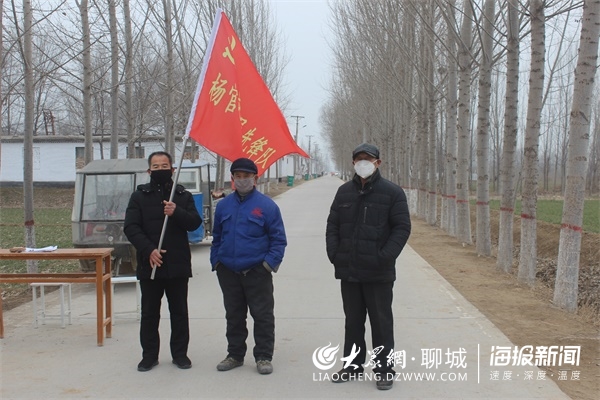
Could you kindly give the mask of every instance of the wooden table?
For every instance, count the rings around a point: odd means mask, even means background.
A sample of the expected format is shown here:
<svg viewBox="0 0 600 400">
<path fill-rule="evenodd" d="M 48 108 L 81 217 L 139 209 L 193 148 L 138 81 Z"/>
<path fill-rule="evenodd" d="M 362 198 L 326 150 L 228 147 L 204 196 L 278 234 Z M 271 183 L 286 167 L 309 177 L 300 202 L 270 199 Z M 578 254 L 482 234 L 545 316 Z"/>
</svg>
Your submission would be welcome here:
<svg viewBox="0 0 600 400">
<path fill-rule="evenodd" d="M 12 253 L 7 249 L 0 249 L 0 260 L 18 260 L 79 259 L 94 259 L 96 263 L 96 272 L 84 273 L 0 273 L 0 283 L 22 283 L 45 282 L 90 283 L 96 283 L 97 315 L 97 346 L 103 346 L 104 338 L 103 327 L 106 327 L 106 337 L 110 338 L 112 334 L 112 305 L 111 274 L 111 254 L 114 248 L 74 248 L 72 249 L 60 249 L 50 252 L 30 252 Z M 2 308 L 2 299 L 0 294 L 0 338 L 4 338 L 4 332 Z M 103 297 L 105 302 L 105 308 L 103 304 Z"/>
</svg>

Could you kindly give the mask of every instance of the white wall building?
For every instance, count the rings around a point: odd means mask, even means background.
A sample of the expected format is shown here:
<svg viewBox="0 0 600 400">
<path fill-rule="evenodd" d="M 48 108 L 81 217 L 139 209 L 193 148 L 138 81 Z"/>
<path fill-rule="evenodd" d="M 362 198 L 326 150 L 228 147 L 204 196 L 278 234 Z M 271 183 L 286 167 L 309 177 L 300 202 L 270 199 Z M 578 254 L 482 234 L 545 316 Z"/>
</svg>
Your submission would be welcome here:
<svg viewBox="0 0 600 400">
<path fill-rule="evenodd" d="M 83 167 L 84 157 L 84 136 L 34 136 L 33 141 L 33 181 L 38 184 L 73 185 L 75 181 L 76 169 Z M 1 143 L 0 164 L 0 184 L 11 185 L 21 184 L 23 181 L 24 165 L 23 148 L 23 136 L 2 136 L 0 139 Z M 153 152 L 164 150 L 164 139 L 160 137 L 153 137 L 136 142 L 136 153 L 141 158 L 145 158 Z M 274 179 L 293 174 L 293 156 L 286 156 L 271 166 L 269 173 L 262 175 Z M 102 142 L 102 148 L 100 138 L 94 138 L 93 149 L 93 160 L 110 158 L 110 141 L 107 136 Z M 198 153 L 198 160 L 213 163 L 216 159 L 214 154 L 201 147 Z M 176 138 L 174 160 L 176 167 L 179 163 L 182 152 L 182 143 L 181 138 Z M 119 142 L 118 158 L 126 158 L 127 148 L 126 139 Z M 191 145 L 191 139 L 187 144 L 186 159 L 190 157 Z M 276 164 L 280 167 L 278 175 Z"/>
</svg>

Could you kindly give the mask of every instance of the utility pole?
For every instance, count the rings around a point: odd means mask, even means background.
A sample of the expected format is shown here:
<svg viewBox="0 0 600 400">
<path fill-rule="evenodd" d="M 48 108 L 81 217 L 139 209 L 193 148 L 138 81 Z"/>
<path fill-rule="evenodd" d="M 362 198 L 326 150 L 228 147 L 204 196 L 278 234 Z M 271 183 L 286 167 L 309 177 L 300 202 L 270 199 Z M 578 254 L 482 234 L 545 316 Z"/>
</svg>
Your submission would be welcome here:
<svg viewBox="0 0 600 400">
<path fill-rule="evenodd" d="M 311 178 L 311 158 L 312 160 L 311 151 L 311 138 L 315 135 L 307 135 L 308 139 L 309 137 L 308 153 L 310 158 L 308 160 L 308 174 L 310 180 Z"/>
<path fill-rule="evenodd" d="M 296 118 L 296 126 L 295 141 L 297 145 L 298 143 L 298 136 L 299 124 L 299 120 L 304 118 L 304 116 L 296 115 L 292 115 L 291 118 Z M 294 162 L 293 167 L 293 171 L 294 177 L 297 173 L 298 163 L 298 156 L 296 153 L 293 157 Z"/>
</svg>

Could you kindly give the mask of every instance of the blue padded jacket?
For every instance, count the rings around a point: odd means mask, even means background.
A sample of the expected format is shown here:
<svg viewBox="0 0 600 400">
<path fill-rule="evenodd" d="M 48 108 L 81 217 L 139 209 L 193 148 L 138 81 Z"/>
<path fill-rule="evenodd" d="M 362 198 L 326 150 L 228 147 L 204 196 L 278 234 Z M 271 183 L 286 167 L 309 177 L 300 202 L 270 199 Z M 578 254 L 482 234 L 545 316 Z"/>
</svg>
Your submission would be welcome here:
<svg viewBox="0 0 600 400">
<path fill-rule="evenodd" d="M 282 261 L 287 241 L 283 222 L 280 210 L 273 200 L 257 190 L 254 189 L 242 199 L 236 191 L 221 200 L 217 205 L 214 218 L 213 237 L 210 258 L 213 271 L 219 263 L 233 271 L 240 272 L 248 270 L 260 265 L 265 261 L 276 272 Z"/>
</svg>

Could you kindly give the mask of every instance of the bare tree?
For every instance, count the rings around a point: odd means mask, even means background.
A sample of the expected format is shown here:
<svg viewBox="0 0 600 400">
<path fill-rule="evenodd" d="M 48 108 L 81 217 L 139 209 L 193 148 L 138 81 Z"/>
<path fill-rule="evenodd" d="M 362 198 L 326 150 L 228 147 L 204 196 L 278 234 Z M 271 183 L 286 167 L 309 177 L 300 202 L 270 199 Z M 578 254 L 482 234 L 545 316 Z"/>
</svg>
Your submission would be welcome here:
<svg viewBox="0 0 600 400">
<path fill-rule="evenodd" d="M 491 256 L 491 243 L 489 197 L 490 178 L 489 180 L 490 129 L 491 74 L 493 63 L 493 44 L 495 9 L 495 0 L 486 0 L 484 7 L 481 58 L 479 76 L 478 114 L 477 137 L 477 199 L 476 208 L 477 212 L 476 227 L 476 247 L 478 255 Z"/>
<path fill-rule="evenodd" d="M 3 72 L 0 67 L 0 137 L 2 136 L 3 130 L 2 118 L 3 112 L 2 108 L 4 103 L 4 97 L 2 87 L 2 76 Z M 3 0 L 0 0 L 0 32 L 4 32 L 3 17 L 4 13 Z M 0 34 L 0 65 L 4 65 L 4 59 L 3 38 L 3 34 Z M 1 156 L 2 142 L 0 138 L 0 173 L 2 169 L 2 161 Z"/>
<path fill-rule="evenodd" d="M 117 27 L 116 4 L 116 0 L 108 0 L 109 10 L 109 18 L 111 45 L 111 86 L 110 90 L 111 98 L 111 136 L 110 159 L 118 159 L 119 119 L 118 121 L 119 99 L 119 48 Z"/>
<path fill-rule="evenodd" d="M 500 206 L 499 234 L 498 245 L 497 267 L 504 272 L 510 272 L 513 261 L 513 226 L 514 206 L 516 198 L 515 182 L 516 156 L 518 125 L 519 55 L 519 14 L 518 10 L 519 4 L 517 0 L 508 0 L 507 5 L 507 19 L 508 23 L 507 42 L 507 65 L 505 99 L 503 150 L 500 170 L 501 190 L 502 194 Z"/>
<path fill-rule="evenodd" d="M 165 118 L 165 125 L 164 129 L 165 133 L 165 148 L 168 153 L 174 154 L 174 145 L 173 104 L 173 80 L 174 68 L 173 49 L 171 4 L 170 0 L 163 0 L 164 23 L 165 35 L 165 43 L 167 51 L 166 62 L 167 75 L 166 79 Z"/>
<path fill-rule="evenodd" d="M 598 192 L 600 181 L 600 98 L 595 98 L 595 107 L 593 108 L 594 122 L 593 124 L 594 128 L 591 134 L 591 142 L 589 159 L 589 163 L 586 181 L 588 194 L 592 195 Z"/>
<path fill-rule="evenodd" d="M 427 108 L 428 108 L 427 87 L 426 74 L 422 74 L 418 81 L 417 110 L 417 134 L 415 139 L 417 155 L 415 159 L 417 165 L 418 189 L 417 216 L 422 219 L 427 219 L 427 197 L 428 167 L 428 160 L 429 124 Z M 423 71 L 427 71 L 427 59 L 426 30 L 424 23 L 420 29 L 419 70 Z M 425 1 L 420 5 L 425 8 Z"/>
<path fill-rule="evenodd" d="M 134 54 L 131 15 L 130 3 L 129 0 L 123 0 L 124 27 L 125 47 L 125 117 L 127 129 L 127 158 L 135 158 L 135 144 L 134 137 L 135 123 L 133 109 L 133 60 Z"/>
<path fill-rule="evenodd" d="M 518 277 L 520 281 L 531 285 L 535 283 L 537 255 L 537 223 L 536 219 L 538 179 L 538 157 L 540 124 L 544 83 L 545 45 L 545 9 L 543 0 L 530 0 L 528 5 L 531 22 L 531 57 L 530 80 L 525 138 L 522 197 L 521 238 Z"/>
<path fill-rule="evenodd" d="M 33 199 L 33 146 L 34 124 L 34 83 L 32 53 L 32 23 L 33 19 L 31 1 L 29 0 L 23 0 L 23 27 L 22 52 L 24 72 L 25 99 L 24 144 L 23 152 L 24 156 L 23 186 L 24 204 L 24 214 L 25 242 L 27 247 L 36 247 Z M 36 261 L 35 263 L 28 259 L 27 268 L 28 273 L 36 273 L 38 269 Z"/>
<path fill-rule="evenodd" d="M 82 32 L 81 43 L 82 41 L 82 73 L 83 117 L 84 135 L 85 139 L 84 158 L 85 165 L 93 160 L 92 124 L 92 77 L 91 54 L 91 48 L 90 31 L 88 11 L 88 0 L 75 0 L 80 12 Z"/>
<path fill-rule="evenodd" d="M 429 138 L 428 145 L 428 167 L 427 216 L 427 222 L 434 227 L 437 223 L 437 189 L 438 185 L 437 172 L 437 143 L 436 102 L 435 77 L 434 79 L 435 46 L 433 34 L 428 34 L 423 45 L 425 48 L 425 66 L 426 76 L 425 85 L 427 96 L 427 108 L 428 134 Z M 424 10 L 425 19 L 429 27 L 435 27 L 435 2 L 429 1 Z"/>
<path fill-rule="evenodd" d="M 571 112 L 567 174 L 560 238 L 557 272 L 553 302 L 558 306 L 569 311 L 574 312 L 577 308 L 578 280 L 585 190 L 585 175 L 588 162 L 588 151 L 590 140 L 591 107 L 598 56 L 600 29 L 600 0 L 585 0 L 578 60 L 575 72 L 575 94 Z"/>
<path fill-rule="evenodd" d="M 448 73 L 446 89 L 446 131 L 445 164 L 445 194 L 443 197 L 444 210 L 445 210 L 442 227 L 452 236 L 456 236 L 456 195 L 457 151 L 457 64 L 455 60 L 456 46 L 457 38 L 455 33 L 456 29 L 455 10 L 455 0 L 448 0 L 446 11 L 447 39 L 446 46 Z"/>
<path fill-rule="evenodd" d="M 469 172 L 470 133 L 469 118 L 470 120 L 472 58 L 470 48 L 472 36 L 473 10 L 473 6 L 470 0 L 463 0 L 463 19 L 461 27 L 458 62 L 459 74 L 459 92 L 457 129 L 458 135 L 457 180 L 457 238 L 464 243 L 472 245 L 470 216 L 469 193 L 469 185 L 470 181 Z"/>
</svg>

